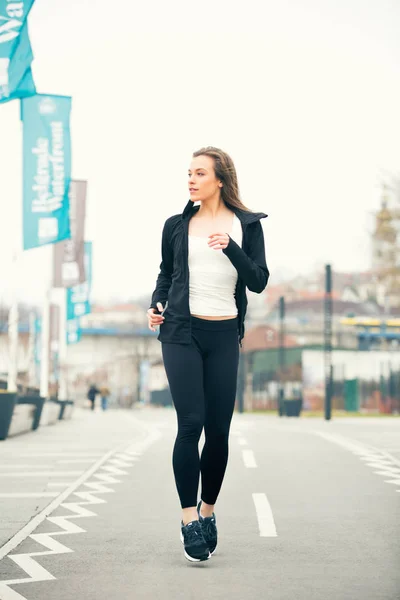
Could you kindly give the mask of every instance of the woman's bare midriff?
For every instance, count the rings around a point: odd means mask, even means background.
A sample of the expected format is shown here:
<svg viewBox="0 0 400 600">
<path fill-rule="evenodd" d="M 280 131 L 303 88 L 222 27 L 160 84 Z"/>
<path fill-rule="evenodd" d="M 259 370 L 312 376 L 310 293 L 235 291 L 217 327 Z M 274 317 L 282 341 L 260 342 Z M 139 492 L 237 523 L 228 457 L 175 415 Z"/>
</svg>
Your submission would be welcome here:
<svg viewBox="0 0 400 600">
<path fill-rule="evenodd" d="M 196 317 L 197 318 L 213 321 L 216 320 L 226 320 L 233 319 L 237 317 L 237 315 L 229 316 L 208 316 L 192 314 L 192 316 Z"/>
</svg>

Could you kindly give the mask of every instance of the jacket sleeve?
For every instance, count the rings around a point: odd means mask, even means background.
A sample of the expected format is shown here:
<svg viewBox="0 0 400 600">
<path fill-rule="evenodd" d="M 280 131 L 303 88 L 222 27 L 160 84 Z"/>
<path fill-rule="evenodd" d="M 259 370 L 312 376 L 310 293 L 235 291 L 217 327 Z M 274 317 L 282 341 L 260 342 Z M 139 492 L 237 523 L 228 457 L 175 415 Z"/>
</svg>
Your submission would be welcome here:
<svg viewBox="0 0 400 600">
<path fill-rule="evenodd" d="M 258 221 L 248 226 L 252 230 L 248 232 L 250 239 L 248 253 L 246 254 L 238 244 L 231 238 L 227 247 L 223 251 L 227 256 L 237 271 L 239 276 L 244 282 L 248 289 L 253 292 L 260 293 L 264 290 L 267 285 L 269 277 L 269 271 L 266 264 L 264 238 L 262 226 L 260 221 Z"/>
<path fill-rule="evenodd" d="M 156 287 L 152 295 L 150 308 L 154 308 L 157 309 L 157 303 L 161 302 L 164 307 L 168 297 L 168 292 L 172 282 L 173 262 L 173 252 L 170 243 L 170 234 L 169 221 L 167 220 L 164 225 L 162 236 L 161 252 L 162 258 L 160 266 L 160 271 L 156 283 Z"/>
</svg>

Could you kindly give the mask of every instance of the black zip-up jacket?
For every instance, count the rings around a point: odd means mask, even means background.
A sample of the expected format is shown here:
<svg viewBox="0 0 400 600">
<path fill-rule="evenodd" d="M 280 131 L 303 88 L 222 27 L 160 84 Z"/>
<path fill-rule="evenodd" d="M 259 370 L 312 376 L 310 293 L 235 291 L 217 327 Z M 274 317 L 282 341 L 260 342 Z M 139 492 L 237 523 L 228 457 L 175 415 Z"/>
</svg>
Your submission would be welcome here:
<svg viewBox="0 0 400 600">
<path fill-rule="evenodd" d="M 163 342 L 187 344 L 191 344 L 191 326 L 189 302 L 188 234 L 190 218 L 199 210 L 199 206 L 194 207 L 194 202 L 189 200 L 182 214 L 175 215 L 167 219 L 164 225 L 162 236 L 162 260 L 155 290 L 152 295 L 150 308 L 155 308 L 158 313 L 157 303 L 161 302 L 164 307 L 168 300 L 168 306 L 164 313 L 165 319 L 164 323 L 160 326 L 159 341 Z M 229 207 L 237 216 L 241 223 L 243 235 L 241 248 L 231 237 L 228 245 L 223 251 L 237 270 L 238 276 L 235 292 L 236 305 L 238 309 L 238 338 L 240 345 L 244 335 L 244 323 L 247 307 L 246 286 L 250 291 L 261 293 L 266 287 L 269 277 L 269 273 L 266 263 L 263 231 L 260 220 L 268 216 L 263 213 L 254 213 L 242 210 L 235 207 Z"/>
</svg>

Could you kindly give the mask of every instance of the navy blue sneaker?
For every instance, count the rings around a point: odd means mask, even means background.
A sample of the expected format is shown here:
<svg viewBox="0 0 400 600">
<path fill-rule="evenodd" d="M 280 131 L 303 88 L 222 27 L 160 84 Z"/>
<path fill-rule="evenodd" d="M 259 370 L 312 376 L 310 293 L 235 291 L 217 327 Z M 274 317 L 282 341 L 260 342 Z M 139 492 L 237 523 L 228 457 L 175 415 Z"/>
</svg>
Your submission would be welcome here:
<svg viewBox="0 0 400 600">
<path fill-rule="evenodd" d="M 190 522 L 185 526 L 181 521 L 181 542 L 183 543 L 185 556 L 190 562 L 200 562 L 209 559 L 211 555 L 209 549 L 202 532 L 202 527 L 199 521 L 195 520 Z"/>
<path fill-rule="evenodd" d="M 216 549 L 218 538 L 215 513 L 210 517 L 203 518 L 200 513 L 201 501 L 200 501 L 197 507 L 197 511 L 199 516 L 199 520 L 204 538 L 212 555 L 214 554 Z"/>
</svg>

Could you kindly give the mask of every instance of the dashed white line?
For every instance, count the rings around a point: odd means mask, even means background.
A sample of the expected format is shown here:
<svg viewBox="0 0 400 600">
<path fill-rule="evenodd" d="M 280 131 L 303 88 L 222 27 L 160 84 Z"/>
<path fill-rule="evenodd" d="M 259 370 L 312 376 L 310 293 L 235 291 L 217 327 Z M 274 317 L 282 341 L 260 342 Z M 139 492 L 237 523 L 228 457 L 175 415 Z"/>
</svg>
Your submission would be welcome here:
<svg viewBox="0 0 400 600">
<path fill-rule="evenodd" d="M 257 468 L 257 466 L 254 455 L 253 451 L 249 449 L 245 449 L 243 451 L 242 449 L 243 460 L 246 468 Z"/>
<path fill-rule="evenodd" d="M 248 445 L 247 444 L 247 442 L 245 438 L 239 438 L 238 441 L 239 445 L 244 446 Z"/>
<path fill-rule="evenodd" d="M 262 493 L 253 493 L 252 495 L 255 506 L 258 522 L 260 534 L 261 537 L 277 537 L 277 533 L 272 511 L 271 507 L 267 498 L 266 494 Z"/>
</svg>

